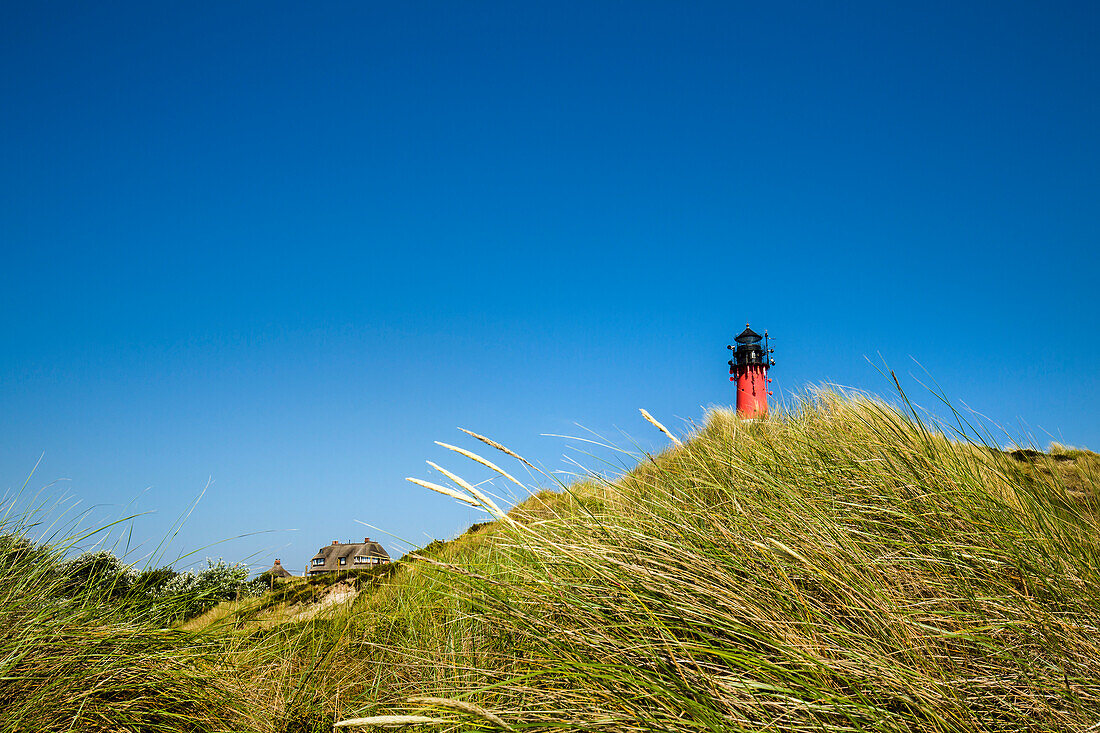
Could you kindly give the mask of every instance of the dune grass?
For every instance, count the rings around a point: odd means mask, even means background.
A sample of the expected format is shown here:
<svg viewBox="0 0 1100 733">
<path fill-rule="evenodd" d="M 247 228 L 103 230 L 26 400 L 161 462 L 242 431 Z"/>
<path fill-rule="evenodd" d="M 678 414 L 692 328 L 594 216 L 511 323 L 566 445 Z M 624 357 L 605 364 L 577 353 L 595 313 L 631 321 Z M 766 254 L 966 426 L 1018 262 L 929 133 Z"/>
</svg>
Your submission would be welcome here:
<svg viewBox="0 0 1100 733">
<path fill-rule="evenodd" d="M 621 477 L 590 476 L 567 487 L 537 490 L 507 515 L 446 543 L 434 543 L 377 573 L 355 579 L 355 601 L 308 617 L 293 610 L 321 598 L 329 581 L 287 583 L 261 600 L 222 605 L 191 630 L 159 628 L 91 603 L 61 606 L 48 601 L 49 574 L 0 573 L 0 654 L 6 660 L 0 695 L 0 730 L 238 730 L 300 733 L 416 721 L 421 730 L 782 731 L 1100 731 L 1100 527 L 1096 453 L 1056 447 L 1049 451 L 1001 451 L 968 432 L 939 429 L 901 405 L 825 390 L 766 420 L 746 423 L 719 409 L 660 455 L 644 455 Z M 509 483 L 531 464 L 484 438 L 477 452 L 444 444 L 445 449 L 489 467 Z M 482 502 L 458 479 L 449 490 Z M 506 452 L 484 458 L 485 442 Z"/>
<path fill-rule="evenodd" d="M 516 728 L 625 731 L 727 730 L 1084 731 L 1100 722 L 1100 551 L 1095 484 L 1081 471 L 1050 455 L 1023 461 L 976 442 L 948 438 L 911 414 L 874 399 L 821 392 L 775 420 L 747 423 L 719 410 L 684 445 L 648 459 L 619 481 L 591 482 L 553 505 L 535 500 L 510 513 L 518 524 L 496 535 L 491 565 L 482 557 L 459 568 L 437 567 L 451 596 L 467 599 L 480 633 L 476 671 L 452 682 L 444 695 L 477 701 Z M 423 713 L 424 705 L 408 705 L 389 712 Z"/>
<path fill-rule="evenodd" d="M 209 723 L 235 715 L 235 703 L 216 670 L 219 648 L 139 616 L 123 599 L 113 599 L 100 588 L 74 593 L 64 587 L 59 551 L 23 540 L 26 526 L 8 524 L 0 542 L 0 731 L 151 731 L 218 730 Z M 165 618 L 162 607 L 155 618 Z"/>
</svg>

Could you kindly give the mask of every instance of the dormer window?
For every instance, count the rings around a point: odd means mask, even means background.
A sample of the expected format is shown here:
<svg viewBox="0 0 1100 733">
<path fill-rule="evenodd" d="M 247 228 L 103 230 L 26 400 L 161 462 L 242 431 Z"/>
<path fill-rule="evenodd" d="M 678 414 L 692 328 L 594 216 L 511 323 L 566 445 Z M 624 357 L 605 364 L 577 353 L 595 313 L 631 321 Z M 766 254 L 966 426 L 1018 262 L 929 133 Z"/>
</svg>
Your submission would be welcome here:
<svg viewBox="0 0 1100 733">
<path fill-rule="evenodd" d="M 347 564 L 347 558 L 345 557 L 340 557 L 339 560 L 339 565 L 343 566 Z"/>
</svg>

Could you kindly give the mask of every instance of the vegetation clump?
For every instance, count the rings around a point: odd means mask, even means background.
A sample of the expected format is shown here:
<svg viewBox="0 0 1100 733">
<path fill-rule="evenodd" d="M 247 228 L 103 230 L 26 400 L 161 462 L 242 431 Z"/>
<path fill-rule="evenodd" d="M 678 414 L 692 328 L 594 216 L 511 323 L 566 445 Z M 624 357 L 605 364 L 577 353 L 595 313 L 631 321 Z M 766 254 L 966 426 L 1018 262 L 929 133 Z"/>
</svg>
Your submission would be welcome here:
<svg viewBox="0 0 1100 733">
<path fill-rule="evenodd" d="M 913 414 L 874 399 L 823 392 L 780 418 L 746 423 L 718 410 L 682 446 L 652 457 L 618 480 L 593 480 L 550 502 L 539 496 L 510 513 L 518 525 L 498 530 L 490 547 L 449 567 L 433 565 L 448 593 L 467 600 L 473 642 L 450 653 L 454 674 L 444 696 L 476 700 L 514 726 L 542 730 L 838 730 L 954 731 L 1083 730 L 1100 722 L 1100 503 L 1090 473 L 1094 453 L 1046 460 L 1042 469 L 962 436 L 951 439 Z M 397 712 L 423 713 L 423 706 L 403 705 Z"/>
<path fill-rule="evenodd" d="M 19 712 L 1 730 L 169 730 L 170 720 L 183 730 L 321 731 L 342 720 L 350 727 L 411 720 L 434 730 L 753 731 L 1084 731 L 1100 723 L 1100 522 L 1095 453 L 1054 447 L 1050 452 L 1004 451 L 976 437 L 966 424 L 934 426 L 911 411 L 864 396 L 822 391 L 769 420 L 745 422 L 720 409 L 664 454 L 638 454 L 636 467 L 618 477 L 592 476 L 557 491 L 536 491 L 506 516 L 375 569 L 279 582 L 259 600 L 227 602 L 201 631 L 161 628 L 119 611 L 125 606 L 66 591 L 61 576 L 32 581 L 6 568 L 59 562 L 50 552 L 10 541 L 0 548 L 0 653 L 10 661 L 0 684 L 0 708 Z M 357 594 L 323 614 L 276 614 L 277 609 L 322 601 L 325 594 L 348 586 Z M 49 694 L 36 691 L 44 679 L 58 680 Z M 497 466 L 464 449 L 457 452 L 489 467 Z"/>
<path fill-rule="evenodd" d="M 207 730 L 210 723 L 234 714 L 237 704 L 216 668 L 222 649 L 167 627 L 171 620 L 182 616 L 181 598 L 157 593 L 172 571 L 134 571 L 108 552 L 95 551 L 64 562 L 60 550 L 27 541 L 25 525 L 1 527 L 10 531 L 0 536 L 0 706 L 0 731 L 158 731 Z"/>
</svg>

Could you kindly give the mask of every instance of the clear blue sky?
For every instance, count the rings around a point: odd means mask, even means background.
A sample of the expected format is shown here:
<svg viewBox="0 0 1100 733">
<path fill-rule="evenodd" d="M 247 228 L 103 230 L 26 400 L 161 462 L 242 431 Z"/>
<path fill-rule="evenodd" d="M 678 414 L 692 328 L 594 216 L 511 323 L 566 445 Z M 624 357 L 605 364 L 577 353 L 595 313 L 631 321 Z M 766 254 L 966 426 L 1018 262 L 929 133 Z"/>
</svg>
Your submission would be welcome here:
<svg viewBox="0 0 1100 733">
<path fill-rule="evenodd" d="M 266 565 L 277 555 L 296 573 L 322 544 L 371 534 L 400 555 L 401 545 L 356 522 L 367 522 L 415 543 L 452 535 L 477 517 L 402 480 L 433 477 L 424 459 L 464 468 L 431 441 L 468 443 L 454 426 L 486 432 L 553 469 L 566 469 L 567 444 L 538 434 L 627 431 L 648 447 L 661 443 L 636 412 L 642 406 L 672 427 L 732 398 L 724 347 L 747 322 L 776 336 L 775 389 L 785 395 L 824 380 L 885 393 L 892 387 L 864 358 L 881 356 L 905 375 L 919 359 L 949 394 L 1016 432 L 1100 449 L 1100 253 L 1100 7 L 1095 3 L 553 3 L 7 3 L 0 26 L 0 410 L 0 483 L 16 491 L 43 452 L 31 489 L 51 482 L 98 517 L 139 510 L 132 541 L 148 549 L 212 477 L 214 482 L 173 546 L 173 554 L 253 531 L 279 530 L 199 552 Z"/>
</svg>

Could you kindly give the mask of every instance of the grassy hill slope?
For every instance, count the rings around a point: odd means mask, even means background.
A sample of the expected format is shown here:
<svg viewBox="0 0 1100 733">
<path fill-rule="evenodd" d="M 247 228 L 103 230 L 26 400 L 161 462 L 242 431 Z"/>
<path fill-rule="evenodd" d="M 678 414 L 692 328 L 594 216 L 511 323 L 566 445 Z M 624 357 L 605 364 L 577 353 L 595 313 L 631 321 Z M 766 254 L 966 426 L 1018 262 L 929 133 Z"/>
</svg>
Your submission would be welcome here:
<svg viewBox="0 0 1100 733">
<path fill-rule="evenodd" d="M 401 568 L 391 580 L 358 597 L 331 660 L 343 672 L 339 707 L 326 711 L 326 719 L 383 714 L 431 715 L 489 728 L 500 727 L 475 709 L 489 710 L 513 728 L 616 730 L 1084 730 L 1100 721 L 1100 560 L 1096 484 L 1100 458 L 1089 452 L 1006 453 L 972 442 L 951 439 L 878 400 L 823 393 L 788 416 L 749 425 L 719 410 L 682 446 L 649 458 L 616 482 L 591 480 L 559 493 L 541 492 L 510 512 L 514 525 L 497 524 Z"/>
<path fill-rule="evenodd" d="M 292 601 L 275 597 L 179 637 L 190 648 L 217 648 L 201 671 L 216 675 L 218 695 L 231 699 L 206 724 L 210 730 L 322 731 L 343 719 L 393 715 L 438 720 L 426 729 L 666 731 L 1045 731 L 1088 730 L 1100 723 L 1100 505 L 1097 492 L 1100 457 L 1087 451 L 1003 452 L 975 442 L 949 438 L 910 415 L 876 400 L 823 392 L 788 414 L 752 424 L 715 410 L 690 438 L 613 481 L 595 477 L 562 490 L 537 493 L 497 522 L 407 558 L 380 576 L 359 583 L 355 600 L 315 615 L 259 616 Z"/>
</svg>

